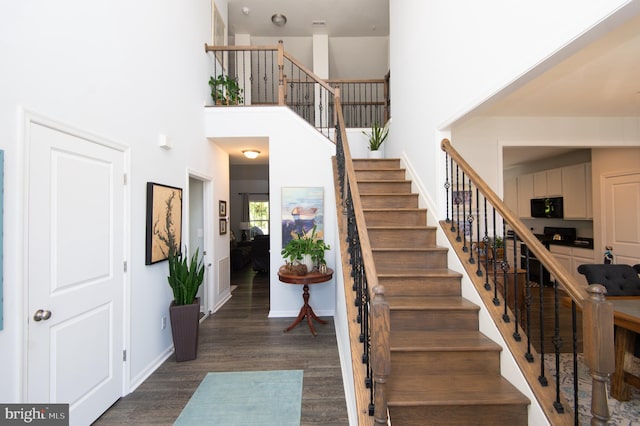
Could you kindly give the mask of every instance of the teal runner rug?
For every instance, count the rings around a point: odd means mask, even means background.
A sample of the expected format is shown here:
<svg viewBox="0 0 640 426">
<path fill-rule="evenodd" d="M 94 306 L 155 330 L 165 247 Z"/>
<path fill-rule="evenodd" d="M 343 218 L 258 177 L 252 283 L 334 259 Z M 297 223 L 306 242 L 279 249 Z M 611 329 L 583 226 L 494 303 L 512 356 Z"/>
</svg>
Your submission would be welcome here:
<svg viewBox="0 0 640 426">
<path fill-rule="evenodd" d="M 224 372 L 208 373 L 192 396 L 174 424 L 178 426 L 195 425 L 219 425 L 223 426 L 242 425 L 275 425 L 279 426 L 300 425 L 303 370 L 275 370 L 273 371 Z"/>
</svg>

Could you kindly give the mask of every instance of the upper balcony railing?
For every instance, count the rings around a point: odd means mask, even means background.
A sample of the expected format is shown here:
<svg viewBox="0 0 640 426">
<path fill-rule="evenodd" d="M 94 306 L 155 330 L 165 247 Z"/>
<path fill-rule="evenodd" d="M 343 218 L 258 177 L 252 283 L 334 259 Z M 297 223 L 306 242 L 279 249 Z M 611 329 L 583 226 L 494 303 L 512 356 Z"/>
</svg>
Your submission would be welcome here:
<svg viewBox="0 0 640 426">
<path fill-rule="evenodd" d="M 375 123 L 382 125 L 389 119 L 389 75 L 382 79 L 356 80 L 320 80 L 307 68 L 286 52 L 281 41 L 277 46 L 215 46 L 205 45 L 205 51 L 211 53 L 213 71 L 210 82 L 213 105 L 286 105 L 308 122 L 325 134 L 331 129 L 335 127 L 336 119 L 334 98 L 336 89 L 340 89 L 344 119 L 346 128 L 369 128 Z"/>
</svg>

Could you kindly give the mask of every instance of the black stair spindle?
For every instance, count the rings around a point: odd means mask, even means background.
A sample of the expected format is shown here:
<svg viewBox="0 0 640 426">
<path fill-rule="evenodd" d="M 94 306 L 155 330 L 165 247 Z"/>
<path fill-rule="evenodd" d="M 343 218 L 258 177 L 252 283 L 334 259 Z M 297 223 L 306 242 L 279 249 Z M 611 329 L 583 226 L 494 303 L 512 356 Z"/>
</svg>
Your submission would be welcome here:
<svg viewBox="0 0 640 426">
<path fill-rule="evenodd" d="M 501 265 L 503 284 L 503 296 L 505 301 L 503 314 L 502 318 L 505 323 L 510 323 L 510 318 L 508 314 L 508 297 L 509 293 L 508 272 L 510 270 L 510 266 L 507 260 L 507 254 L 505 248 L 505 242 L 506 228 L 504 220 L 502 220 L 502 256 Z"/>
</svg>

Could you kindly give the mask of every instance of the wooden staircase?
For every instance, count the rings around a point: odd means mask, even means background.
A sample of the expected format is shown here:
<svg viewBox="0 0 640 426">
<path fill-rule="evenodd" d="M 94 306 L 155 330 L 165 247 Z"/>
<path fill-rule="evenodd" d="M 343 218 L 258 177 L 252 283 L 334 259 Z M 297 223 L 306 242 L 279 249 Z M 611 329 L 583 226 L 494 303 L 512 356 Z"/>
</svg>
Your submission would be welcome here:
<svg viewBox="0 0 640 426">
<path fill-rule="evenodd" d="M 461 275 L 448 269 L 447 249 L 436 246 L 436 227 L 426 226 L 426 210 L 418 208 L 418 194 L 414 194 L 398 159 L 353 160 L 379 283 L 384 286 L 391 313 L 391 373 L 387 387 L 389 414 L 392 425 L 526 425 L 529 400 L 500 375 L 500 346 L 479 332 L 478 306 L 461 297 Z"/>
</svg>

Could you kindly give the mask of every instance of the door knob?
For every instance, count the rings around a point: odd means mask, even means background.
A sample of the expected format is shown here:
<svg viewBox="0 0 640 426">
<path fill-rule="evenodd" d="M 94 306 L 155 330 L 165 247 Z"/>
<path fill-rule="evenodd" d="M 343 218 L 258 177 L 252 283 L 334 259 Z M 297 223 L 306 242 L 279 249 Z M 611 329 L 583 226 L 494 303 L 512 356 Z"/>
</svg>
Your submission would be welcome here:
<svg viewBox="0 0 640 426">
<path fill-rule="evenodd" d="M 39 321 L 44 320 L 48 320 L 51 316 L 51 311 L 39 309 L 35 313 L 33 317 L 34 321 L 38 322 Z"/>
</svg>

